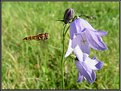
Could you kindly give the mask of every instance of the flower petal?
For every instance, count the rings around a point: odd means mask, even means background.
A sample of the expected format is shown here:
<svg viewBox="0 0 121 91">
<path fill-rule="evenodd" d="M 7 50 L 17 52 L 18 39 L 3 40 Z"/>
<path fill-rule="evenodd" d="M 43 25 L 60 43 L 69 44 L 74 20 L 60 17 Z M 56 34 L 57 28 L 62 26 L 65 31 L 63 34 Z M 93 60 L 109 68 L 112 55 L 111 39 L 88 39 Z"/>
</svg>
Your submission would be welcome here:
<svg viewBox="0 0 121 91">
<path fill-rule="evenodd" d="M 85 32 L 87 40 L 90 46 L 91 47 L 96 50 L 106 50 L 107 48 L 107 47 L 103 42 L 101 37 L 95 34 L 95 32 L 91 30 L 85 29 Z"/>
<path fill-rule="evenodd" d="M 93 70 L 91 75 L 92 79 L 91 83 L 93 83 L 95 81 L 96 77 L 96 74 Z"/>
<path fill-rule="evenodd" d="M 78 44 L 74 49 L 74 53 L 79 60 L 82 61 L 83 61 L 83 54 Z"/>
<path fill-rule="evenodd" d="M 71 54 L 73 50 L 72 45 L 72 40 L 70 38 L 68 48 L 66 53 L 65 56 L 66 57 L 67 57 Z"/>
<path fill-rule="evenodd" d="M 82 81 L 84 77 L 79 71 L 78 73 L 78 77 L 77 82 L 82 82 Z"/>
<path fill-rule="evenodd" d="M 74 34 L 80 32 L 81 32 L 81 28 L 79 19 L 74 20 L 71 24 L 70 22 L 70 38 L 73 39 L 74 38 Z"/>
<path fill-rule="evenodd" d="M 107 35 L 107 32 L 105 31 L 96 31 L 95 33 L 99 36 L 103 36 Z"/>
<path fill-rule="evenodd" d="M 89 55 L 85 54 L 84 55 L 85 59 L 84 62 L 90 69 L 94 70 L 98 70 L 102 68 L 103 66 L 103 62 L 97 60 L 96 57 L 92 58 L 92 59 L 87 56 Z"/>
<path fill-rule="evenodd" d="M 79 18 L 81 26 L 82 28 L 83 26 L 82 30 L 85 28 L 90 29 L 95 31 L 95 29 L 88 23 L 89 22 L 83 19 L 84 18 Z"/>
<path fill-rule="evenodd" d="M 96 76 L 93 70 L 89 69 L 84 62 L 78 61 L 76 61 L 76 66 L 79 72 L 85 77 L 88 82 L 93 83 L 95 80 Z"/>
<path fill-rule="evenodd" d="M 90 53 L 90 48 L 89 43 L 88 43 L 85 35 L 83 31 L 82 33 L 74 34 L 77 36 L 75 40 L 73 38 L 73 40 L 72 44 L 76 43 L 77 44 L 78 44 L 83 53 L 91 54 Z M 72 46 L 73 46 L 74 45 L 72 45 Z"/>
<path fill-rule="evenodd" d="M 85 44 L 81 43 L 80 46 L 81 49 L 83 53 L 91 54 L 90 53 L 90 49 L 89 44 Z"/>
<path fill-rule="evenodd" d="M 70 23 L 70 36 L 72 40 L 73 38 L 75 33 L 81 33 L 84 29 L 85 28 L 90 29 L 95 31 L 95 30 L 87 21 L 83 19 L 78 17 L 77 19 Z"/>
<path fill-rule="evenodd" d="M 95 63 L 95 65 L 97 69 L 98 70 L 102 68 L 104 64 L 104 63 L 96 59 L 96 57 L 93 57 L 92 59 L 94 65 Z"/>
</svg>

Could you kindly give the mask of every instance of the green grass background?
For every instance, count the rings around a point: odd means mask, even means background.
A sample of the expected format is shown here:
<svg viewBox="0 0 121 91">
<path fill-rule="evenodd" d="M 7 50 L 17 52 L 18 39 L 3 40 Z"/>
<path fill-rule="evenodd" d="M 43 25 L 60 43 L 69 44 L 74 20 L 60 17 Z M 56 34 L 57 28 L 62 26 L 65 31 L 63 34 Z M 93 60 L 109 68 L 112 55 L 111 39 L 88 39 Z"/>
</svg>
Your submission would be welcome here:
<svg viewBox="0 0 121 91">
<path fill-rule="evenodd" d="M 61 61 L 62 45 L 61 41 L 62 39 L 62 35 L 63 23 L 55 20 L 63 18 L 64 13 L 66 9 L 70 7 L 74 9 L 77 15 L 84 14 L 91 16 L 95 16 L 97 18 L 91 20 L 84 17 L 81 17 L 85 19 L 96 29 L 108 31 L 108 35 L 102 38 L 108 47 L 108 50 L 102 51 L 98 51 L 91 49 L 90 57 L 96 56 L 97 58 L 105 63 L 102 69 L 96 72 L 97 79 L 93 84 L 89 84 L 86 80 L 81 83 L 77 83 L 77 70 L 75 66 L 74 59 L 70 56 L 64 60 L 65 62 L 64 66 L 65 76 L 64 75 L 65 83 L 65 89 L 119 89 L 119 3 L 117 2 L 2 2 L 2 88 L 5 89 L 62 89 L 61 86 L 62 79 L 61 76 Z M 23 41 L 22 39 L 27 36 L 31 35 L 35 35 L 38 33 L 44 33 L 49 32 L 49 39 L 45 41 L 37 41 L 33 40 L 29 41 Z M 69 38 L 69 30 L 65 40 L 65 50 L 67 50 Z"/>
</svg>

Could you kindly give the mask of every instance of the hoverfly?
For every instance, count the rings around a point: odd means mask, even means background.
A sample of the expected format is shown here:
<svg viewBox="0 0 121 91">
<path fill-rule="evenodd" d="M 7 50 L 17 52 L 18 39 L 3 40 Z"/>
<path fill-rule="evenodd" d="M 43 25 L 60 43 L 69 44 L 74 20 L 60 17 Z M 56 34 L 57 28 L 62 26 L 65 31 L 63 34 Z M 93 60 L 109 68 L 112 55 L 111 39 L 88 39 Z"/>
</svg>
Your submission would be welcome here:
<svg viewBox="0 0 121 91">
<path fill-rule="evenodd" d="M 38 34 L 34 36 L 29 36 L 24 38 L 23 40 L 44 40 L 48 39 L 48 33 L 41 33 L 39 34 Z"/>
</svg>

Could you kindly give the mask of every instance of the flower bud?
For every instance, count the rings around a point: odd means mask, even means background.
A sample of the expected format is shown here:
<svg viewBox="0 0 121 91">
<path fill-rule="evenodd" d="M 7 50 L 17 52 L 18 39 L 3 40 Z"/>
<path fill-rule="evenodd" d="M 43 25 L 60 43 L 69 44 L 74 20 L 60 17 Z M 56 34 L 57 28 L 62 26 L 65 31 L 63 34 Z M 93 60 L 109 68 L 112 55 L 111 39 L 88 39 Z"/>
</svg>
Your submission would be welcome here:
<svg viewBox="0 0 121 91">
<path fill-rule="evenodd" d="M 70 20 L 74 18 L 74 10 L 70 8 L 68 8 L 65 12 L 64 16 L 64 20 L 63 18 L 65 24 L 69 23 Z"/>
</svg>

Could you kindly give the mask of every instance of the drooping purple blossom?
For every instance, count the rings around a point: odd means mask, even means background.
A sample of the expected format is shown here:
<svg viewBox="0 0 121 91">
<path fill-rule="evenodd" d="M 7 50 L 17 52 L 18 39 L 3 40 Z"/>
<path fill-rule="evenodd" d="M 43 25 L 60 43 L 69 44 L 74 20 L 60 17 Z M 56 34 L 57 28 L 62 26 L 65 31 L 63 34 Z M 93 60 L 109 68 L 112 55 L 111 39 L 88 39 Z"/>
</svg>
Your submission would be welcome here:
<svg viewBox="0 0 121 91">
<path fill-rule="evenodd" d="M 70 38 L 67 53 L 66 51 L 65 57 L 69 56 L 72 52 L 74 48 L 78 45 L 79 45 L 79 46 L 82 51 L 83 52 L 89 54 L 90 52 L 90 48 L 92 48 L 96 50 L 106 50 L 107 48 L 107 47 L 104 43 L 102 39 L 102 36 L 104 36 L 108 33 L 104 31 L 98 31 L 93 28 L 87 21 L 81 18 L 77 18 L 77 19 L 70 23 Z"/>
<path fill-rule="evenodd" d="M 77 82 L 83 82 L 81 81 L 85 78 L 89 83 L 93 83 L 94 82 L 96 78 L 96 74 L 95 71 L 101 69 L 103 65 L 103 62 L 97 60 L 96 57 L 91 58 L 93 59 L 89 58 L 89 55 L 85 53 L 83 53 L 78 45 L 74 48 L 74 53 L 76 56 L 77 57 L 75 63 L 78 70 L 78 78 Z"/>
</svg>

